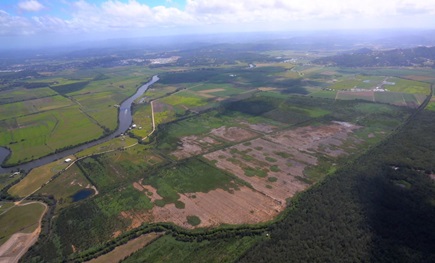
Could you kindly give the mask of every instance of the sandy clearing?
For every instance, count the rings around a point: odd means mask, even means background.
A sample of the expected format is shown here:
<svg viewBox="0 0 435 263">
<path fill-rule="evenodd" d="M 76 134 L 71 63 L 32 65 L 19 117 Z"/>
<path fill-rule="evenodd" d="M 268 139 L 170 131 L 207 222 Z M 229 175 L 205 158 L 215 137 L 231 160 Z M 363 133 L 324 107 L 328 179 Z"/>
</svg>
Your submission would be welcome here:
<svg viewBox="0 0 435 263">
<path fill-rule="evenodd" d="M 154 201 L 159 200 L 164 199 L 157 193 L 157 189 L 150 185 L 142 185 L 143 179 L 142 179 L 137 182 L 133 183 L 133 187 L 138 190 L 145 193 L 151 201 L 152 202 L 156 202 Z"/>
<path fill-rule="evenodd" d="M 269 87 L 262 87 L 258 88 L 258 90 L 263 91 L 272 91 L 277 90 L 277 88 Z"/>
<path fill-rule="evenodd" d="M 28 202 L 30 203 L 20 204 L 21 206 L 26 205 L 37 203 L 44 205 L 45 209 L 41 215 L 39 220 L 39 224 L 36 230 L 31 233 L 16 233 L 9 238 L 0 248 L 0 263 L 13 263 L 18 262 L 20 258 L 24 255 L 31 246 L 36 243 L 37 240 L 41 231 L 41 222 L 43 217 L 48 209 L 48 207 L 45 203 L 39 202 Z"/>
<path fill-rule="evenodd" d="M 201 222 L 197 227 L 211 227 L 223 224 L 253 224 L 271 220 L 285 208 L 287 198 L 291 197 L 310 186 L 297 177 L 304 177 L 304 171 L 306 167 L 317 165 L 316 154 L 323 153 L 332 156 L 337 156 L 345 153 L 340 147 L 349 137 L 349 133 L 360 127 L 350 123 L 342 122 L 331 122 L 330 124 L 321 126 L 309 126 L 288 130 L 281 131 L 248 141 L 250 143 L 240 143 L 224 149 L 205 154 L 204 157 L 215 162 L 216 166 L 233 174 L 248 183 L 252 188 L 241 186 L 239 190 L 226 191 L 222 189 L 213 190 L 206 193 L 188 193 L 180 194 L 179 200 L 186 205 L 183 209 L 176 208 L 174 204 L 169 204 L 162 207 L 154 206 L 150 211 L 125 211 L 120 214 L 121 217 L 132 219 L 129 229 L 140 226 L 143 222 L 172 222 L 185 228 L 194 229 L 187 221 L 187 217 L 194 215 L 200 218 Z M 251 132 L 241 128 L 224 126 L 211 131 L 212 135 L 226 139 L 231 138 L 235 141 L 241 141 L 258 136 L 255 132 Z M 185 151 L 191 153 L 200 154 L 203 146 L 214 142 L 214 138 L 206 137 L 201 139 L 195 136 L 184 137 L 184 142 L 195 145 L 201 150 Z M 133 184 L 134 187 L 145 194 L 152 193 L 150 197 L 154 201 L 161 198 L 153 187 L 145 185 L 140 181 Z M 267 177 L 251 176 L 246 176 L 246 168 L 266 170 Z M 270 126 L 266 130 L 273 130 Z"/>
<path fill-rule="evenodd" d="M 155 222 L 173 222 L 178 225 L 190 229 L 195 228 L 187 223 L 187 216 L 195 215 L 201 219 L 201 223 L 196 227 L 206 227 L 217 226 L 221 224 L 242 224 L 246 223 L 253 224 L 272 220 L 279 212 L 283 211 L 285 204 L 277 202 L 273 199 L 251 189 L 242 185 L 239 190 L 235 190 L 231 193 L 222 189 L 213 190 L 207 193 L 192 193 L 180 194 L 180 201 L 185 204 L 185 209 L 177 209 L 174 204 L 169 204 L 162 207 L 155 206 L 152 210 L 148 212 L 148 216 L 142 218 L 148 218 Z"/>
<path fill-rule="evenodd" d="M 224 91 L 226 90 L 223 88 L 214 88 L 216 89 L 211 89 L 199 91 L 201 93 L 210 93 Z"/>
<path fill-rule="evenodd" d="M 241 120 L 240 124 L 244 125 L 253 130 L 264 133 L 270 133 L 276 130 L 278 127 L 275 126 L 262 123 L 254 124 L 249 123 L 242 121 Z"/>
<path fill-rule="evenodd" d="M 259 135 L 255 133 L 238 127 L 227 127 L 223 126 L 212 130 L 210 133 L 211 134 L 218 137 L 222 138 L 228 141 L 235 142 L 237 142 L 250 139 L 255 137 Z"/>
<path fill-rule="evenodd" d="M 30 247 L 28 244 L 32 242 L 33 238 L 33 233 L 16 233 L 9 238 L 7 242 L 3 244 L 0 248 L 0 263 L 3 263 L 18 262 L 19 258 L 21 258 L 17 256 L 21 253 L 21 251 L 28 247 Z"/>
<path fill-rule="evenodd" d="M 117 247 L 114 250 L 95 259 L 86 262 L 93 263 L 112 263 L 119 262 L 128 256 L 149 244 L 154 240 L 162 236 L 165 233 L 148 233 L 150 234 L 145 234 L 137 238 L 133 239 L 129 241 L 125 244 Z"/>
<path fill-rule="evenodd" d="M 281 131 L 274 135 L 265 137 L 265 138 L 278 144 L 290 146 L 300 151 L 311 153 L 320 152 L 335 157 L 345 152 L 332 146 L 341 146 L 344 140 L 348 138 L 348 134 L 361 127 L 359 126 L 343 122 L 332 122 L 330 125 L 301 127 L 293 130 L 289 130 Z"/>
<path fill-rule="evenodd" d="M 162 102 L 159 100 L 154 100 L 153 103 L 152 108 L 153 106 L 153 111 L 157 113 L 162 112 L 169 110 L 172 110 L 173 108 L 172 106 Z"/>
<path fill-rule="evenodd" d="M 409 79 L 417 81 L 429 81 L 433 80 L 433 77 L 426 76 L 412 75 L 408 75 L 403 77 L 406 79 Z"/>
<path fill-rule="evenodd" d="M 255 190 L 277 201 L 282 204 L 285 204 L 287 198 L 294 196 L 296 193 L 306 189 L 309 185 L 297 179 L 296 176 L 304 177 L 303 172 L 307 164 L 299 161 L 294 158 L 284 158 L 273 154 L 273 151 L 287 152 L 285 148 L 279 145 L 261 139 L 257 139 L 251 142 L 251 146 L 256 147 L 262 146 L 262 150 L 253 150 L 247 153 L 253 159 L 247 160 L 243 159 L 240 155 L 232 154 L 228 151 L 220 150 L 204 155 L 206 159 L 218 161 L 214 164 L 218 167 L 233 174 L 244 181 L 249 183 Z M 244 170 L 247 166 L 255 170 L 268 169 L 267 177 L 247 176 Z M 246 151 L 246 146 L 240 144 L 230 148 L 236 149 L 240 151 Z M 300 152 L 300 157 L 312 158 L 312 162 L 316 162 L 315 158 Z M 276 161 L 272 163 L 268 161 L 264 158 L 273 156 Z M 268 170 L 273 164 L 279 171 L 275 172 Z M 268 177 L 275 177 L 277 182 L 272 182 L 268 181 Z M 238 162 L 229 161 L 235 158 Z M 271 152 L 266 156 L 262 153 Z"/>
<path fill-rule="evenodd" d="M 181 145 L 176 148 L 178 149 L 174 151 L 170 154 L 172 155 L 178 159 L 178 160 L 187 158 L 193 156 L 198 155 L 204 152 L 211 147 L 212 147 L 221 143 L 216 140 L 212 138 L 207 136 L 202 138 L 197 137 L 199 136 L 191 135 L 193 136 L 188 136 L 180 138 Z"/>
</svg>

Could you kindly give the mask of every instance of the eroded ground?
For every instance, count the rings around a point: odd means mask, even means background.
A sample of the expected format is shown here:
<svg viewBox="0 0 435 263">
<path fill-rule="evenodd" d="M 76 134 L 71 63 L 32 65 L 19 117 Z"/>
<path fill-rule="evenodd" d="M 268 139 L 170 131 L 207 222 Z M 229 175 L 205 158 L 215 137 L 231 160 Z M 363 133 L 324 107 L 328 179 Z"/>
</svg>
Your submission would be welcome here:
<svg viewBox="0 0 435 263">
<path fill-rule="evenodd" d="M 277 130 L 277 127 L 265 124 L 241 124 L 247 128 L 225 126 L 214 129 L 208 134 L 201 136 L 191 136 L 181 137 L 178 149 L 170 154 L 180 159 L 199 155 L 224 172 L 231 174 L 237 178 L 237 187 L 230 189 L 217 189 L 206 192 L 180 193 L 178 200 L 183 206 L 178 206 L 174 203 L 169 203 L 162 206 L 155 205 L 149 211 L 122 211 L 120 217 L 132 220 L 129 229 L 140 226 L 144 222 L 171 222 L 186 228 L 217 226 L 221 224 L 253 224 L 271 220 L 285 209 L 287 199 L 310 186 L 310 181 L 305 172 L 307 168 L 314 167 L 320 163 L 319 156 L 326 156 L 332 159 L 346 155 L 349 149 L 356 148 L 361 141 L 353 136 L 353 132 L 361 127 L 345 122 L 332 121 L 326 124 L 300 127 L 292 129 Z M 145 185 L 141 179 L 133 184 L 134 188 L 144 194 L 154 203 L 162 199 L 157 189 L 150 185 Z M 222 141 L 232 142 L 232 146 L 212 151 L 213 146 L 220 145 Z M 188 220 L 188 216 L 197 216 L 200 220 L 200 224 L 192 225 Z"/>
</svg>

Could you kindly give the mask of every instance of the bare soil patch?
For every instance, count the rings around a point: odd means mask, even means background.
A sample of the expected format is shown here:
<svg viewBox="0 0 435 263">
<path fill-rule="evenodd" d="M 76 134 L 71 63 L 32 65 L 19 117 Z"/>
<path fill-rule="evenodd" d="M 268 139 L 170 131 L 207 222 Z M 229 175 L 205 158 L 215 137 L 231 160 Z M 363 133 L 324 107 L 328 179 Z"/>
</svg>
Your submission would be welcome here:
<svg viewBox="0 0 435 263">
<path fill-rule="evenodd" d="M 231 142 L 237 142 L 247 140 L 255 137 L 259 135 L 255 133 L 238 127 L 228 127 L 222 126 L 222 127 L 214 129 L 209 133 L 213 135 Z"/>
<path fill-rule="evenodd" d="M 22 205 L 27 205 L 33 203 L 41 203 L 45 208 L 44 212 L 40 216 L 38 227 L 31 233 L 16 233 L 11 236 L 4 244 L 0 246 L 0 263 L 13 263 L 18 262 L 20 258 L 24 255 L 31 246 L 36 243 L 37 240 L 41 231 L 41 223 L 42 219 L 48 208 L 46 204 L 41 202 L 30 202 Z"/>
<path fill-rule="evenodd" d="M 297 149 L 299 151 L 310 153 L 312 154 L 319 153 L 325 154 L 334 157 L 336 157 L 346 153 L 340 148 L 344 141 L 348 139 L 350 133 L 359 128 L 359 126 L 344 122 L 333 122 L 330 125 L 301 127 L 294 130 L 287 130 L 280 132 L 273 136 L 267 136 L 267 139 L 272 141 L 281 145 L 287 145 Z"/>
<path fill-rule="evenodd" d="M 156 100 L 154 101 L 153 102 L 153 111 L 156 112 L 163 112 L 168 110 L 172 110 L 173 108 L 172 106 L 159 101 L 160 100 Z"/>
<path fill-rule="evenodd" d="M 202 153 L 211 147 L 212 147 L 221 143 L 210 137 L 205 137 L 201 138 L 193 135 L 191 136 L 182 137 L 180 140 L 181 145 L 177 147 L 176 151 L 172 152 L 172 155 L 176 157 L 178 159 L 184 159 L 193 156 L 198 155 Z"/>
<path fill-rule="evenodd" d="M 185 204 L 185 208 L 181 209 L 176 208 L 174 204 L 169 204 L 162 207 L 155 206 L 152 210 L 144 213 L 126 212 L 122 212 L 122 217 L 136 219 L 136 224 L 140 225 L 138 219 L 143 219 L 140 223 L 145 222 L 172 222 L 180 226 L 191 229 L 198 227 L 206 227 L 217 226 L 221 224 L 242 224 L 247 223 L 254 224 L 271 220 L 285 208 L 285 204 L 278 202 L 272 198 L 244 186 L 238 190 L 234 190 L 230 192 L 220 189 L 213 190 L 206 193 L 192 193 L 180 194 L 180 201 Z M 200 225 L 194 227 L 187 222 L 187 216 L 193 215 L 199 217 L 201 221 Z"/>
<path fill-rule="evenodd" d="M 242 186 L 237 190 L 229 190 L 217 189 L 204 193 L 179 193 L 180 197 L 178 201 L 184 203 L 184 208 L 178 208 L 172 203 L 162 207 L 156 206 L 147 211 L 123 211 L 120 216 L 131 219 L 130 229 L 138 226 L 145 222 L 172 222 L 185 228 L 208 227 L 217 226 L 221 224 L 253 224 L 271 220 L 285 208 L 286 200 L 309 186 L 309 181 L 305 178 L 304 169 L 318 164 L 317 155 L 321 154 L 333 157 L 346 154 L 344 147 L 349 147 L 350 133 L 360 127 L 350 123 L 342 122 L 332 122 L 328 125 L 300 127 L 295 129 L 279 131 L 271 133 L 276 127 L 256 124 L 252 127 L 270 133 L 261 138 L 252 139 L 259 134 L 237 127 L 222 127 L 215 129 L 207 136 L 203 138 L 195 136 L 184 137 L 181 146 L 173 154 L 179 158 L 199 154 L 216 142 L 212 135 L 230 141 L 243 142 L 224 149 L 205 154 L 205 158 L 213 162 L 219 168 L 233 174 L 242 180 L 248 183 L 250 187 Z M 140 181 L 133 184 L 135 188 L 144 193 L 149 195 L 153 202 L 161 198 L 153 187 L 145 185 Z M 199 225 L 193 226 L 186 221 L 188 216 L 197 216 L 201 221 Z"/>
<path fill-rule="evenodd" d="M 150 197 L 151 202 L 155 202 L 156 200 L 160 200 L 163 198 L 157 193 L 157 189 L 150 185 L 143 185 L 142 183 L 143 179 L 142 179 L 138 182 L 133 183 L 133 187 L 138 190 L 142 192 L 148 196 L 149 199 Z"/>
<path fill-rule="evenodd" d="M 221 88 L 216 88 L 214 89 L 203 90 L 199 92 L 201 93 L 212 93 L 216 92 L 225 91 L 225 89 Z"/>
<path fill-rule="evenodd" d="M 25 252 L 34 238 L 36 242 L 37 235 L 36 237 L 31 233 L 16 233 L 9 238 L 7 242 L 2 245 L 0 249 L 0 263 L 3 263 L 18 262 L 19 258 L 19 254 L 24 250 L 25 250 Z"/>
<path fill-rule="evenodd" d="M 254 124 L 249 123 L 241 121 L 240 124 L 244 125 L 249 128 L 255 131 L 261 132 L 264 133 L 270 133 L 275 131 L 278 127 L 276 126 L 271 125 L 262 123 Z"/>
<path fill-rule="evenodd" d="M 154 240 L 162 236 L 164 233 L 148 233 L 150 234 L 145 234 L 137 238 L 133 239 L 129 241 L 125 244 L 117 247 L 112 251 L 97 258 L 86 262 L 93 263 L 112 263 L 119 262 L 128 256 L 149 244 Z"/>
<path fill-rule="evenodd" d="M 215 161 L 215 165 L 219 168 L 230 172 L 251 185 L 254 189 L 284 205 L 287 198 L 308 187 L 309 185 L 296 178 L 297 176 L 304 177 L 303 171 L 307 165 L 316 165 L 317 159 L 310 155 L 260 138 L 249 142 L 252 144 L 248 146 L 241 144 L 236 145 L 225 150 L 220 150 L 204 155 L 205 158 Z M 246 170 L 264 171 L 265 176 L 263 177 L 249 175 Z M 275 182 L 269 182 L 269 177 L 277 178 Z"/>
<path fill-rule="evenodd" d="M 429 81 L 433 80 L 433 77 L 424 76 L 414 75 L 408 75 L 403 78 L 408 79 L 409 79 L 417 81 Z"/>
<path fill-rule="evenodd" d="M 258 88 L 258 90 L 263 91 L 272 91 L 277 90 L 277 88 L 269 87 L 262 87 Z"/>
</svg>

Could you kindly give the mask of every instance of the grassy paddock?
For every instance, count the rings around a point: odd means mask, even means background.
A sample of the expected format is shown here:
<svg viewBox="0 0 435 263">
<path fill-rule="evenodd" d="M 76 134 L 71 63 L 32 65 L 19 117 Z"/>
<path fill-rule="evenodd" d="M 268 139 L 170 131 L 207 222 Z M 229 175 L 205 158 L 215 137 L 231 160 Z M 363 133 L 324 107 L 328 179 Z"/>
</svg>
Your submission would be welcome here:
<svg viewBox="0 0 435 263">
<path fill-rule="evenodd" d="M 39 190 L 37 194 L 49 195 L 53 195 L 58 202 L 56 208 L 58 210 L 67 206 L 72 203 L 71 195 L 72 196 L 80 190 L 91 186 L 90 183 L 83 174 L 79 168 L 75 164 L 59 176 Z"/>
<path fill-rule="evenodd" d="M 32 169 L 28 175 L 17 184 L 16 184 L 9 189 L 8 193 L 14 196 L 24 197 L 32 193 L 44 184 L 51 178 L 63 169 L 70 165 L 61 160 L 59 160 L 33 169 Z"/>
<path fill-rule="evenodd" d="M 0 216 L 0 245 L 7 241 L 13 234 L 18 233 L 30 233 L 34 231 L 38 226 L 40 217 L 45 209 L 44 205 L 37 203 L 32 203 L 32 204 L 17 206 L 14 207 L 4 214 Z"/>
</svg>

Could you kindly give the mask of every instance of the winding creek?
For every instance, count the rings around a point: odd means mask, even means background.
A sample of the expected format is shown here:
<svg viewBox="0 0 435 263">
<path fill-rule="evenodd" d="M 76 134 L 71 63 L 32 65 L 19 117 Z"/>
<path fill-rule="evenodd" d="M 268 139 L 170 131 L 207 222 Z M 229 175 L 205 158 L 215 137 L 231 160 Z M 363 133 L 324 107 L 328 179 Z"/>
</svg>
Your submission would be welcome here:
<svg viewBox="0 0 435 263">
<path fill-rule="evenodd" d="M 153 84 L 159 80 L 158 76 L 154 75 L 151 80 L 139 88 L 136 93 L 124 101 L 120 106 L 119 111 L 118 121 L 118 126 L 117 130 L 113 133 L 105 137 L 61 152 L 52 154 L 30 162 L 6 168 L 0 166 L 0 173 L 7 173 L 19 170 L 29 171 L 34 168 L 44 165 L 59 159 L 64 158 L 68 156 L 88 148 L 110 140 L 121 134 L 126 132 L 130 126 L 132 122 L 131 107 L 133 102 L 138 98 Z M 10 153 L 10 151 L 4 147 L 0 147 L 0 163 L 2 164 L 7 157 Z"/>
</svg>

